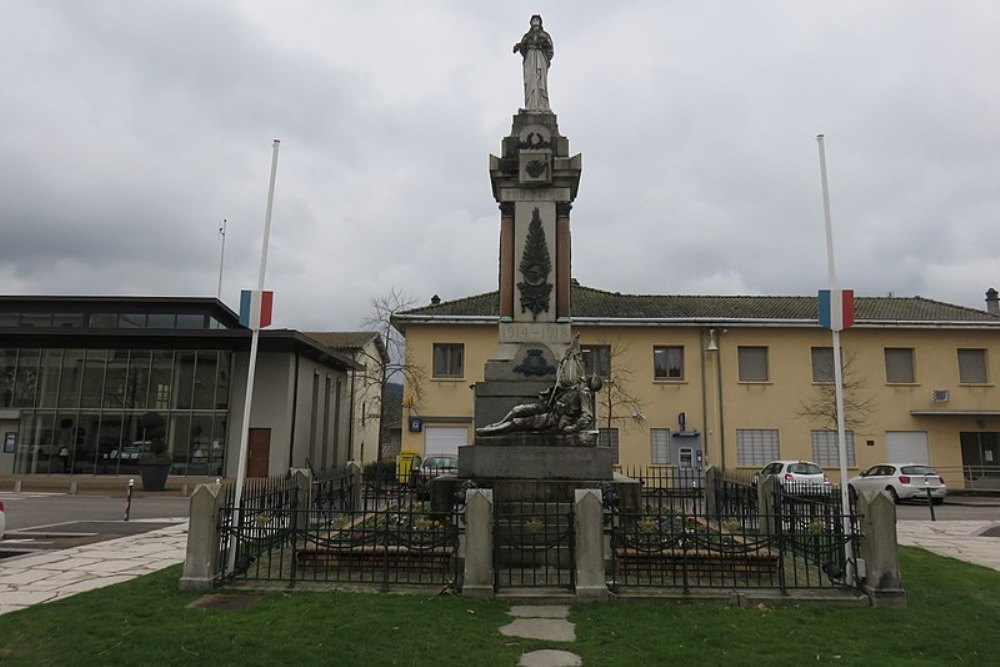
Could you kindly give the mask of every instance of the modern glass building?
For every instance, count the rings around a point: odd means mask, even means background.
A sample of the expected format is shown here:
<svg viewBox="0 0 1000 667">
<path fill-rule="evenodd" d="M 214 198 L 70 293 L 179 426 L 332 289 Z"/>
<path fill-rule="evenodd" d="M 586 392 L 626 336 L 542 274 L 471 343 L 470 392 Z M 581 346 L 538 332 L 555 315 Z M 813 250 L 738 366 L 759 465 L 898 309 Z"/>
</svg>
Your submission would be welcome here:
<svg viewBox="0 0 1000 667">
<path fill-rule="evenodd" d="M 0 296 L 0 435 L 5 439 L 0 459 L 0 474 L 135 474 L 139 461 L 148 454 L 154 435 L 165 442 L 173 474 L 220 476 L 234 466 L 240 434 L 233 421 L 241 418 L 250 331 L 240 325 L 236 313 L 214 298 L 155 298 L 28 297 Z M 257 385 L 269 387 L 260 397 L 268 402 L 260 419 L 251 417 L 251 431 L 267 432 L 262 467 L 269 475 L 310 459 L 336 464 L 347 424 L 346 372 L 355 365 L 351 360 L 292 330 L 263 331 Z M 299 396 L 326 388 L 326 396 Z"/>
</svg>

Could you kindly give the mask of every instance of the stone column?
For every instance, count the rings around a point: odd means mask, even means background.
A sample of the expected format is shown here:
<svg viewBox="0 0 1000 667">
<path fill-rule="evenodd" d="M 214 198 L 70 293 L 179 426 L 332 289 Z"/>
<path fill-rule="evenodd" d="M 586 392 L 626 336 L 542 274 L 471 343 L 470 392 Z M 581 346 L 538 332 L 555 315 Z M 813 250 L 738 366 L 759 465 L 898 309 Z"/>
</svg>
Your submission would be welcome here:
<svg viewBox="0 0 1000 667">
<path fill-rule="evenodd" d="M 354 511 L 359 511 L 363 509 L 363 469 L 361 465 L 354 461 L 350 461 L 346 464 L 345 473 L 350 478 L 349 487 L 351 495 L 348 499 L 349 504 L 348 508 Z"/>
<path fill-rule="evenodd" d="M 556 206 L 556 321 L 566 321 L 570 318 L 571 308 L 571 256 L 570 213 L 573 204 L 568 202 L 559 202 Z"/>
<path fill-rule="evenodd" d="M 290 475 L 297 488 L 297 495 L 298 509 L 303 510 L 307 510 L 312 507 L 312 474 L 311 470 L 304 468 L 291 468 Z"/>
<path fill-rule="evenodd" d="M 773 475 L 759 478 L 757 486 L 758 504 L 758 515 L 764 517 L 759 520 L 763 529 L 770 535 L 777 533 L 779 529 L 778 525 L 779 521 L 775 515 L 776 511 L 776 506 L 775 499 L 780 482 Z"/>
<path fill-rule="evenodd" d="M 900 574 L 896 528 L 896 506 L 890 497 L 884 492 L 863 491 L 858 499 L 858 512 L 862 515 L 861 526 L 862 539 L 860 553 L 864 563 L 864 588 L 874 606 L 906 607 L 907 601 Z"/>
<path fill-rule="evenodd" d="M 716 465 L 710 465 L 704 470 L 703 491 L 705 502 L 705 514 L 709 517 L 715 517 L 718 513 L 717 495 L 719 491 L 722 478 L 721 470 Z"/>
<path fill-rule="evenodd" d="M 513 202 L 502 202 L 499 206 L 501 213 L 500 246 L 499 251 L 499 314 L 502 319 L 506 318 L 508 321 L 513 318 L 514 298 L 514 237 L 515 231 Z"/>
<path fill-rule="evenodd" d="M 466 494 L 465 522 L 466 520 L 464 571 L 462 594 L 472 597 L 485 598 L 492 598 L 494 593 L 493 552 L 493 493 L 491 489 L 469 489 Z"/>
<path fill-rule="evenodd" d="M 189 524 L 186 553 L 180 585 L 181 590 L 203 590 L 212 588 L 218 571 L 219 543 L 218 518 L 221 484 L 200 484 L 191 495 L 190 502 Z"/>
<path fill-rule="evenodd" d="M 576 489 L 574 510 L 576 563 L 576 596 L 578 600 L 594 601 L 607 599 L 608 593 L 605 576 L 602 492 L 598 489 Z"/>
</svg>

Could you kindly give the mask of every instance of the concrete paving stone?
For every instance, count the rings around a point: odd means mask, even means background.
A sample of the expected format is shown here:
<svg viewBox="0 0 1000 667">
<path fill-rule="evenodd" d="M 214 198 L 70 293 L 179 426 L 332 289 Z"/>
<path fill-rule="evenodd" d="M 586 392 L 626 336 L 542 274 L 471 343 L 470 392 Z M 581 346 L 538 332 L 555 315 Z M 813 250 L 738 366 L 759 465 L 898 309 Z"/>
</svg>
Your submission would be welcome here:
<svg viewBox="0 0 1000 667">
<path fill-rule="evenodd" d="M 35 567 L 64 561 L 69 557 L 61 551 L 56 552 L 36 554 L 16 557 L 10 559 L 4 559 L 7 563 L 15 565 L 18 567 Z"/>
<path fill-rule="evenodd" d="M 28 606 L 43 603 L 55 599 L 57 593 L 50 591 L 25 591 L 11 591 L 5 594 L 3 604 L 14 606 Z"/>
<path fill-rule="evenodd" d="M 0 573 L 0 584 L 20 586 L 44 579 L 48 576 L 48 572 L 41 570 L 10 570 Z"/>
<path fill-rule="evenodd" d="M 90 565 L 82 569 L 87 572 L 103 576 L 112 573 L 119 573 L 126 570 L 134 568 L 141 564 L 141 561 L 130 560 L 126 559 L 119 559 L 115 560 L 108 560 Z"/>
<path fill-rule="evenodd" d="M 28 605 L 13 605 L 5 603 L 0 604 L 0 615 L 17 611 L 27 608 Z"/>
<path fill-rule="evenodd" d="M 510 608 L 508 614 L 516 617 L 527 618 L 559 618 L 564 619 L 569 617 L 569 606 L 565 605 L 515 605 Z"/>
<path fill-rule="evenodd" d="M 528 618 L 519 618 L 499 629 L 502 635 L 514 637 L 559 642 L 571 642 L 576 640 L 574 624 L 562 619 Z"/>
<path fill-rule="evenodd" d="M 552 649 L 542 649 L 522 654 L 518 663 L 519 667 L 581 667 L 583 662 L 580 656 L 567 651 Z"/>
</svg>

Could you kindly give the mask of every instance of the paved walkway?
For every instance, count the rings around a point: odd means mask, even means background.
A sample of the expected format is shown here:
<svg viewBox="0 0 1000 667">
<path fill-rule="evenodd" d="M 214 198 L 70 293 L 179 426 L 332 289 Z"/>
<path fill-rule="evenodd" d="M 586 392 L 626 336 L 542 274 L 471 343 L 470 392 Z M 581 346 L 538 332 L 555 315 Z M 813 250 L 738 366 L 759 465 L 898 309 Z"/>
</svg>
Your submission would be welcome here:
<svg viewBox="0 0 1000 667">
<path fill-rule="evenodd" d="M 16 611 L 32 605 L 60 599 L 85 591 L 104 587 L 157 571 L 183 561 L 186 549 L 187 519 L 174 519 L 175 525 L 145 533 L 57 551 L 47 551 L 25 556 L 0 559 L 0 614 Z M 156 519 L 151 521 L 158 524 L 170 519 Z"/>
<path fill-rule="evenodd" d="M 920 547 L 940 555 L 947 556 L 1000 571 L 1000 537 L 982 536 L 985 531 L 995 532 L 993 528 L 1000 527 L 1000 522 L 992 521 L 918 521 L 909 520 L 897 522 L 897 540 L 900 545 Z"/>
<path fill-rule="evenodd" d="M 567 643 L 575 641 L 575 625 L 567 620 L 569 615 L 569 605 L 521 605 L 512 607 L 508 614 L 516 619 L 498 630 L 505 636 L 540 640 L 556 643 Z M 542 649 L 523 653 L 518 663 L 520 667 L 581 667 L 582 661 L 578 655 L 562 649 Z"/>
</svg>

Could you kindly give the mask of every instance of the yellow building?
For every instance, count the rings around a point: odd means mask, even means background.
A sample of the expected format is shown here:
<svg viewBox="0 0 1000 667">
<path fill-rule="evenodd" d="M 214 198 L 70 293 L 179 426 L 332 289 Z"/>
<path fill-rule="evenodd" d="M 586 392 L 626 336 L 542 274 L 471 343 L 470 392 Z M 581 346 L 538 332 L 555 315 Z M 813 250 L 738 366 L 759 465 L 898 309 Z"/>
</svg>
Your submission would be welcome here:
<svg viewBox="0 0 1000 667">
<path fill-rule="evenodd" d="M 606 378 L 597 406 L 602 445 L 617 448 L 619 464 L 700 468 L 711 463 L 727 468 L 755 469 L 778 457 L 814 460 L 828 469 L 834 481 L 838 458 L 833 391 L 831 334 L 818 326 L 816 297 L 629 295 L 582 287 L 574 281 L 571 291 L 573 332 L 578 334 L 589 366 Z M 851 474 L 882 461 L 926 462 L 937 467 L 952 488 L 1000 483 L 1000 392 L 994 383 L 1000 376 L 1000 316 L 993 291 L 986 311 L 915 297 L 857 297 L 855 326 L 841 333 L 848 435 L 848 461 Z M 497 350 L 499 295 L 493 292 L 408 310 L 393 319 L 406 338 L 407 357 L 424 378 L 405 390 L 402 448 L 425 452 L 449 451 L 473 442 L 474 384 L 483 380 L 484 363 Z"/>
</svg>

